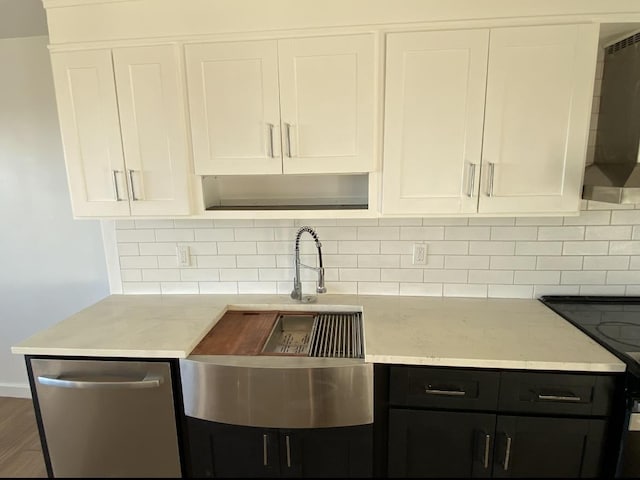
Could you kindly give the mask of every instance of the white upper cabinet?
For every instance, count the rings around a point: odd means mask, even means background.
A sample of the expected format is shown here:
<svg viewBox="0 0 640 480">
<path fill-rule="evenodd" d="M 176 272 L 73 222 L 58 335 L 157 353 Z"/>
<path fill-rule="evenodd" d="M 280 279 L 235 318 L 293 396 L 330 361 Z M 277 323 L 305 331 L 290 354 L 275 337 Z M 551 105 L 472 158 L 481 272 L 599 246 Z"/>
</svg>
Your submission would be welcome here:
<svg viewBox="0 0 640 480">
<path fill-rule="evenodd" d="M 590 116 L 598 37 L 598 25 L 562 25 L 439 32 L 388 34 L 385 108 L 383 182 L 383 214 L 526 213 L 564 213 L 578 211 Z"/>
<path fill-rule="evenodd" d="M 199 175 L 299 173 L 336 173 L 367 172 L 375 169 L 374 138 L 376 99 L 375 43 L 373 35 L 347 35 L 343 36 L 265 41 L 198 44 L 185 45 L 185 49 L 195 171 Z"/>
<path fill-rule="evenodd" d="M 180 215 L 189 213 L 188 171 L 185 121 L 177 51 L 171 46 L 117 48 L 113 52 L 109 49 L 52 53 L 52 62 L 60 122 L 74 216 Z"/>
<path fill-rule="evenodd" d="M 278 42 L 281 101 L 281 110 L 284 154 L 283 173 L 342 173 L 371 171 L 375 167 L 373 154 L 374 136 L 375 95 L 374 40 L 371 35 L 358 35 L 324 38 L 313 38 L 282 40 Z"/>
<path fill-rule="evenodd" d="M 480 169 L 487 57 L 489 30 L 468 30 L 389 34 L 387 38 L 387 54 L 383 183 L 383 214 L 470 213 L 477 211 L 477 197 Z"/>
<path fill-rule="evenodd" d="M 120 131 L 112 62 L 110 50 L 90 50 L 75 52 L 52 53 L 51 57 L 59 117 L 74 216 L 116 216 L 129 215 L 129 206 Z"/>
<path fill-rule="evenodd" d="M 256 41 L 186 45 L 185 49 L 195 171 L 201 175 L 230 174 L 271 174 L 282 173 L 280 133 L 280 115 L 276 41 Z"/>
<path fill-rule="evenodd" d="M 590 117 L 598 37 L 598 25 L 565 25 L 495 29 L 491 31 L 483 148 L 483 181 L 478 211 L 494 213 L 527 212 L 563 212 L 578 211 Z"/>
</svg>

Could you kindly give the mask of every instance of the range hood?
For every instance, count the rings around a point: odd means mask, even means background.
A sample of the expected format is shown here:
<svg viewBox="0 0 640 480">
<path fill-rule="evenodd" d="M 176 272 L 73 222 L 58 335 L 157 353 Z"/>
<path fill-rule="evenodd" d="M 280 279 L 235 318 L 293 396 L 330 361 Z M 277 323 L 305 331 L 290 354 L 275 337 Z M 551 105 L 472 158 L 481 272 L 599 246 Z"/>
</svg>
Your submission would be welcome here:
<svg viewBox="0 0 640 480">
<path fill-rule="evenodd" d="M 591 200 L 613 203 L 640 203 L 640 42 L 640 32 L 605 48 L 605 55 L 600 108 L 596 138 L 594 163 L 588 166 L 585 172 L 583 198 Z"/>
</svg>

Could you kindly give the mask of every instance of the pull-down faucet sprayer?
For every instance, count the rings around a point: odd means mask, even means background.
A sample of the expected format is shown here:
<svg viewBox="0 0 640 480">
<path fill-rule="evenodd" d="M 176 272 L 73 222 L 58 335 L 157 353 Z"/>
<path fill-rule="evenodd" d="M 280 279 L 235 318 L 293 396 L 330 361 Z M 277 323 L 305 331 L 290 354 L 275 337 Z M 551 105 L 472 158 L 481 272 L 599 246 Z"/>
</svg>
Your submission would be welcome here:
<svg viewBox="0 0 640 480">
<path fill-rule="evenodd" d="M 321 244 L 318 236 L 313 228 L 306 226 L 302 226 L 298 231 L 295 238 L 295 270 L 294 285 L 291 294 L 291 298 L 298 300 L 304 303 L 314 302 L 317 298 L 314 296 L 303 296 L 302 291 L 302 286 L 300 274 L 300 267 L 308 268 L 317 272 L 318 274 L 318 279 L 316 292 L 320 294 L 326 293 L 326 288 L 324 284 L 324 270 L 322 257 Z M 318 267 L 314 267 L 300 263 L 300 252 L 299 247 L 300 237 L 305 232 L 309 233 L 314 238 L 318 253 Z"/>
</svg>

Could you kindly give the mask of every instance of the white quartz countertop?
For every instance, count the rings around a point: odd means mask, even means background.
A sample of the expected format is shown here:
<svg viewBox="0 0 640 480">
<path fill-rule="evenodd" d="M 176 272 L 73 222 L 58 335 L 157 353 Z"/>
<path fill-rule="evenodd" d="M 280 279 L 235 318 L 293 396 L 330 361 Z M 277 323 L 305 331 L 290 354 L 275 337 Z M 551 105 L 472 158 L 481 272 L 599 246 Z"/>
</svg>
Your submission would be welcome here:
<svg viewBox="0 0 640 480">
<path fill-rule="evenodd" d="M 576 328 L 536 300 L 336 295 L 323 295 L 312 305 L 296 303 L 285 295 L 113 295 L 12 347 L 14 354 L 117 357 L 185 358 L 228 309 L 313 310 L 363 310 L 366 361 L 376 363 L 512 369 L 617 372 L 625 371 L 625 364 Z"/>
</svg>

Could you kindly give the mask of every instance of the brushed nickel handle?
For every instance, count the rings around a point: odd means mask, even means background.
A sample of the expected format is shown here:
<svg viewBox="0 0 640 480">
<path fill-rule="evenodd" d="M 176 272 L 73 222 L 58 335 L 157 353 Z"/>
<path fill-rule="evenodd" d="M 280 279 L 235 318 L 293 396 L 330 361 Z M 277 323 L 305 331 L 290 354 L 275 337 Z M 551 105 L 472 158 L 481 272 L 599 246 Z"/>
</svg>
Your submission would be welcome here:
<svg viewBox="0 0 640 480">
<path fill-rule="evenodd" d="M 506 436 L 506 446 L 505 455 L 503 463 L 503 468 L 506 472 L 507 471 L 509 467 L 511 451 L 512 442 L 512 438 L 509 436 L 505 434 Z"/>
<path fill-rule="evenodd" d="M 287 143 L 286 141 L 287 147 L 287 151 L 286 155 L 288 158 L 292 158 L 291 137 L 291 129 L 292 125 L 289 123 L 284 123 L 286 132 L 286 137 Z"/>
<path fill-rule="evenodd" d="M 491 437 L 489 434 L 485 434 L 485 443 L 484 452 L 483 465 L 485 469 L 489 469 L 489 463 L 490 443 Z"/>
<path fill-rule="evenodd" d="M 574 396 L 552 395 L 538 394 L 538 400 L 555 401 L 576 402 L 580 402 L 582 398 L 578 396 Z"/>
<path fill-rule="evenodd" d="M 134 170 L 130 169 L 128 171 L 129 175 L 130 185 L 131 194 L 131 198 L 133 201 L 137 201 L 140 199 L 136 197 L 134 185 L 134 181 L 133 176 Z"/>
<path fill-rule="evenodd" d="M 471 198 L 474 194 L 475 180 L 476 163 L 469 163 L 468 183 L 467 188 L 467 196 Z"/>
<path fill-rule="evenodd" d="M 489 183 L 488 187 L 487 196 L 492 197 L 494 194 L 494 181 L 495 167 L 495 163 L 491 162 L 488 163 L 489 171 Z"/>
<path fill-rule="evenodd" d="M 123 201 L 127 199 L 125 199 L 120 197 L 120 193 L 119 191 L 117 174 L 122 172 L 117 170 L 113 170 L 112 172 L 113 176 L 113 182 L 115 193 L 116 201 Z"/>
<path fill-rule="evenodd" d="M 263 434 L 263 464 L 264 466 L 268 466 L 268 436 L 265 434 Z"/>
<path fill-rule="evenodd" d="M 133 389 L 158 388 L 163 382 L 163 378 L 148 374 L 141 380 L 134 380 L 130 381 L 126 380 L 110 381 L 99 380 L 101 381 L 79 380 L 65 379 L 58 376 L 42 375 L 37 377 L 39 384 L 55 387 L 78 389 Z"/>
<path fill-rule="evenodd" d="M 287 463 L 287 467 L 291 468 L 291 456 L 290 443 L 290 439 L 289 435 L 287 435 L 285 436 L 286 448 L 286 453 Z"/>
<path fill-rule="evenodd" d="M 430 385 L 425 387 L 425 393 L 430 394 L 436 395 L 451 396 L 465 396 L 467 391 L 461 390 L 452 390 L 435 388 Z"/>
<path fill-rule="evenodd" d="M 269 135 L 269 155 L 271 158 L 275 158 L 274 145 L 274 124 L 270 123 L 268 123 Z"/>
</svg>

